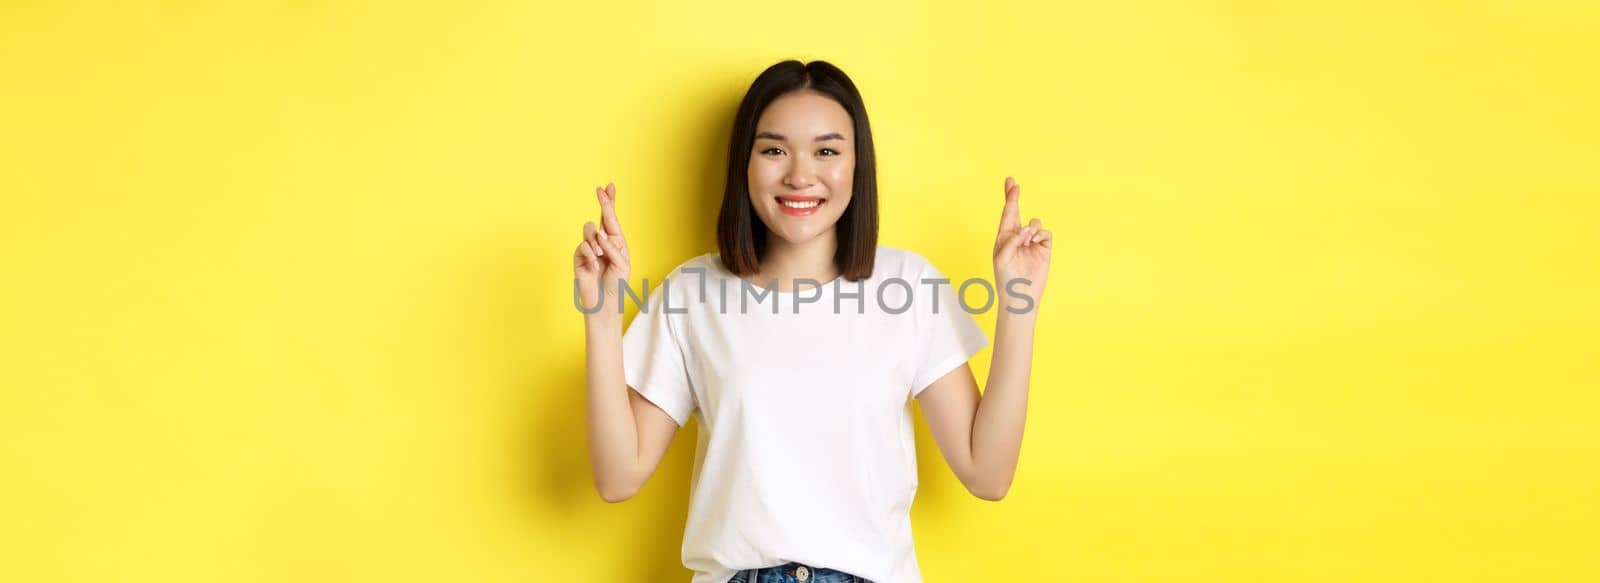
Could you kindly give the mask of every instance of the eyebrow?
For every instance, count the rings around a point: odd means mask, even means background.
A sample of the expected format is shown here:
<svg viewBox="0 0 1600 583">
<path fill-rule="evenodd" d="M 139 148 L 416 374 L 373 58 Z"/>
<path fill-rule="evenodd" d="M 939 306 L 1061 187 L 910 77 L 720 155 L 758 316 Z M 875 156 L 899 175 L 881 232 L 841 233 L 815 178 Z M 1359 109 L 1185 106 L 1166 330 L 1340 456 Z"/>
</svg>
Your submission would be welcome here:
<svg viewBox="0 0 1600 583">
<path fill-rule="evenodd" d="M 820 142 L 830 140 L 838 140 L 843 141 L 846 139 L 840 133 L 834 132 L 829 133 L 817 136 L 813 141 Z M 763 131 L 756 134 L 756 139 L 764 138 L 782 141 L 787 141 L 786 137 L 780 134 L 766 131 Z"/>
</svg>

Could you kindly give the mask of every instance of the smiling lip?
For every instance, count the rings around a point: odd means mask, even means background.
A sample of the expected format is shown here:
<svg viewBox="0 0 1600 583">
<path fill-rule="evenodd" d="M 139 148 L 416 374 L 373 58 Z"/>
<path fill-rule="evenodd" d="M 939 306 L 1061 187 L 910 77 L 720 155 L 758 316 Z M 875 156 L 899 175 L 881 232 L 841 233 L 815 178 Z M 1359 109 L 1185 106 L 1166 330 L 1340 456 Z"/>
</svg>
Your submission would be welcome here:
<svg viewBox="0 0 1600 583">
<path fill-rule="evenodd" d="M 816 213 L 827 201 L 821 197 L 815 196 L 782 195 L 774 197 L 779 201 L 779 208 L 785 214 L 791 216 L 808 216 Z M 784 201 L 795 202 L 804 202 L 817 201 L 818 205 L 808 208 L 793 208 L 783 204 Z"/>
</svg>

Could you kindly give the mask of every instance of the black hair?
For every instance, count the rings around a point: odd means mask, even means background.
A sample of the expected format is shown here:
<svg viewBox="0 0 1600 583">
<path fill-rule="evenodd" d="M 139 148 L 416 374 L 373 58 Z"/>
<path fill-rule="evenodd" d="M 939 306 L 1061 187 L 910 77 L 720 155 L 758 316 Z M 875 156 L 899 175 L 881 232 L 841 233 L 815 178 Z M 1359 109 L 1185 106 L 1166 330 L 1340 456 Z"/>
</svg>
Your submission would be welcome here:
<svg viewBox="0 0 1600 583">
<path fill-rule="evenodd" d="M 750 198 L 748 171 L 758 120 L 769 104 L 783 95 L 807 89 L 821 93 L 839 103 L 853 120 L 855 163 L 851 201 L 834 226 L 838 241 L 834 262 L 841 275 L 849 281 L 858 281 L 872 275 L 877 246 L 878 224 L 878 202 L 873 141 L 863 100 L 854 84 L 842 70 L 825 61 L 786 60 L 773 65 L 759 75 L 747 91 L 738 109 L 730 138 L 727 174 L 723 199 L 718 219 L 717 236 L 721 262 L 730 272 L 741 276 L 757 273 L 767 245 L 768 229 L 756 214 Z"/>
</svg>

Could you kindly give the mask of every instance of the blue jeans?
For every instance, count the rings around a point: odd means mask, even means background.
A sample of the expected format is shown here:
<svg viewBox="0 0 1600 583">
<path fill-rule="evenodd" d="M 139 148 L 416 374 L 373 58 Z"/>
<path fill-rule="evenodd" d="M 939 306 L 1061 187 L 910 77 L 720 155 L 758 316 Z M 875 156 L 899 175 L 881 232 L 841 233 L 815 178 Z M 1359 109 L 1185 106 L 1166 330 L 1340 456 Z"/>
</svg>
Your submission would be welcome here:
<svg viewBox="0 0 1600 583">
<path fill-rule="evenodd" d="M 830 569 L 814 567 L 795 562 L 791 562 L 784 565 L 757 569 L 751 569 L 738 572 L 728 583 L 873 583 L 869 580 L 844 572 Z"/>
</svg>

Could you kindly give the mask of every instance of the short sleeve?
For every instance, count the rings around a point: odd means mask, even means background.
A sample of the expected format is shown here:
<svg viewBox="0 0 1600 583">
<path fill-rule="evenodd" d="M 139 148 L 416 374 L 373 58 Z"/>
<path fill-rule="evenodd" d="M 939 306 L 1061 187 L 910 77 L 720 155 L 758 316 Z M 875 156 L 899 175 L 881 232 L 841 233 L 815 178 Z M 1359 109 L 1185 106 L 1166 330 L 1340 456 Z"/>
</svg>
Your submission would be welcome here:
<svg viewBox="0 0 1600 583">
<path fill-rule="evenodd" d="M 664 286 L 652 290 L 640 311 L 633 319 L 623 336 L 624 381 L 643 397 L 664 411 L 681 427 L 686 424 L 696 406 L 686 365 L 688 352 L 679 340 L 671 315 L 662 311 Z M 679 303 L 675 298 L 674 305 Z"/>
<path fill-rule="evenodd" d="M 937 286 L 937 313 L 933 313 L 934 302 L 922 303 L 919 296 L 917 314 L 922 320 L 920 335 L 922 356 L 915 372 L 911 395 L 915 397 L 930 385 L 968 360 L 988 344 L 988 338 L 970 313 L 965 310 L 959 302 L 956 291 L 962 282 L 952 281 Z M 923 259 L 920 280 L 943 279 L 944 275 L 930 263 Z M 933 301 L 931 284 L 924 284 L 918 281 L 915 289 Z"/>
</svg>

